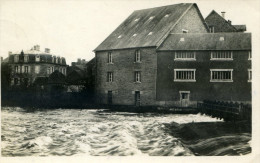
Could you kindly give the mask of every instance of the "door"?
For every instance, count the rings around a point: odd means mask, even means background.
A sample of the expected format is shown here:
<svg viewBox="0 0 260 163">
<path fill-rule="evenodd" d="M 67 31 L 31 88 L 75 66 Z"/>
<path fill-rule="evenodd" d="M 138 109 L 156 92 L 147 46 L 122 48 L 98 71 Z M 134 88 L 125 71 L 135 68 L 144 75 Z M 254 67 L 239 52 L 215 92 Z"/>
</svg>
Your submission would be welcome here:
<svg viewBox="0 0 260 163">
<path fill-rule="evenodd" d="M 135 106 L 138 106 L 139 108 L 140 104 L 140 91 L 135 91 Z"/>
<path fill-rule="evenodd" d="M 112 91 L 108 91 L 108 104 L 112 104 Z"/>
<path fill-rule="evenodd" d="M 181 107 L 188 107 L 189 105 L 190 92 L 188 91 L 180 91 L 180 101 Z"/>
</svg>

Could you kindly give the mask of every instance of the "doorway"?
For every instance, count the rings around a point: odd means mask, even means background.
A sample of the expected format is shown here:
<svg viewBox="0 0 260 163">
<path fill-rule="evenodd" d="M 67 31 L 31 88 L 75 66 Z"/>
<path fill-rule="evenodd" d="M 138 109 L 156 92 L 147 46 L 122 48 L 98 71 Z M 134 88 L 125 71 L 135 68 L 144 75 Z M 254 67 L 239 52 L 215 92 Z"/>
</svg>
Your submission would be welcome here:
<svg viewBox="0 0 260 163">
<path fill-rule="evenodd" d="M 112 91 L 108 91 L 108 104 L 111 105 L 112 103 Z"/>
<path fill-rule="evenodd" d="M 181 91 L 179 92 L 180 94 L 180 103 L 181 107 L 188 107 L 190 102 L 190 91 Z"/>
<path fill-rule="evenodd" d="M 140 105 L 140 91 L 135 91 L 135 106 L 139 107 Z"/>
</svg>

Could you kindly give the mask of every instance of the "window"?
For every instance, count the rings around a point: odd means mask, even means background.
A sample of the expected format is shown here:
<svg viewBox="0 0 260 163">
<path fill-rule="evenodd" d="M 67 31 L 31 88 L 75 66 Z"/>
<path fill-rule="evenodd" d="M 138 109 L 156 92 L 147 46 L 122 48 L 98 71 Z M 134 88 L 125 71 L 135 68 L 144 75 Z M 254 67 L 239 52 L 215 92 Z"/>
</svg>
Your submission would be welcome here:
<svg viewBox="0 0 260 163">
<path fill-rule="evenodd" d="M 248 82 L 251 82 L 252 80 L 252 70 L 250 69 L 248 69 Z"/>
<path fill-rule="evenodd" d="M 24 57 L 24 62 L 28 62 L 29 61 L 29 57 L 30 56 L 26 55 Z"/>
<path fill-rule="evenodd" d="M 251 51 L 248 52 L 249 54 L 248 60 L 251 60 L 252 58 Z"/>
<path fill-rule="evenodd" d="M 152 16 L 148 19 L 151 20 L 155 17 L 153 16 Z"/>
<path fill-rule="evenodd" d="M 214 33 L 214 26 L 211 26 L 209 27 L 210 33 Z"/>
<path fill-rule="evenodd" d="M 222 37 L 224 36 L 220 37 L 219 41 L 220 39 L 220 41 L 224 41 L 224 37 Z"/>
<path fill-rule="evenodd" d="M 107 75 L 107 81 L 109 82 L 113 82 L 113 72 L 108 72 Z"/>
<path fill-rule="evenodd" d="M 184 33 L 188 33 L 188 30 L 184 29 L 182 29 L 183 34 Z"/>
<path fill-rule="evenodd" d="M 195 75 L 195 73 L 196 69 L 174 69 L 174 81 L 177 82 L 196 82 Z"/>
<path fill-rule="evenodd" d="M 51 73 L 55 72 L 54 71 L 54 67 L 51 67 Z"/>
<path fill-rule="evenodd" d="M 19 62 L 19 55 L 15 55 L 14 58 L 14 62 Z"/>
<path fill-rule="evenodd" d="M 35 72 L 37 75 L 40 71 L 40 66 L 35 66 Z"/>
<path fill-rule="evenodd" d="M 18 85 L 19 83 L 19 78 L 14 78 L 14 85 Z"/>
<path fill-rule="evenodd" d="M 37 63 L 38 62 L 40 61 L 40 56 L 38 55 L 37 54 L 35 59 Z"/>
<path fill-rule="evenodd" d="M 139 57 L 141 57 L 141 53 L 140 50 L 136 50 L 135 53 L 135 62 L 141 62 L 141 58 Z"/>
<path fill-rule="evenodd" d="M 27 73 L 28 73 L 28 66 L 24 66 L 24 72 Z"/>
<path fill-rule="evenodd" d="M 52 59 L 52 63 L 55 63 L 55 56 L 53 56 Z"/>
<path fill-rule="evenodd" d="M 214 51 L 212 52 L 211 53 L 211 59 L 209 60 L 233 60 L 233 55 L 232 51 Z"/>
<path fill-rule="evenodd" d="M 19 72 L 18 67 L 19 66 L 15 66 L 15 73 L 18 73 Z"/>
<path fill-rule="evenodd" d="M 184 38 L 180 38 L 180 42 L 184 42 L 186 40 Z"/>
<path fill-rule="evenodd" d="M 63 68 L 62 71 L 63 74 L 66 75 L 66 68 Z"/>
<path fill-rule="evenodd" d="M 211 73 L 211 77 L 210 82 L 233 82 L 232 75 L 233 77 L 233 69 L 210 69 Z"/>
<path fill-rule="evenodd" d="M 47 74 L 51 74 L 51 68 L 49 66 L 47 69 Z"/>
<path fill-rule="evenodd" d="M 108 52 L 108 63 L 112 63 L 112 53 L 110 52 Z"/>
<path fill-rule="evenodd" d="M 196 53 L 194 52 L 187 52 L 189 51 L 185 52 L 180 52 L 182 51 L 178 52 L 175 52 L 175 59 L 174 60 L 178 61 L 178 60 L 182 61 L 180 60 L 194 60 L 192 61 L 196 60 Z"/>
<path fill-rule="evenodd" d="M 139 71 L 135 71 L 135 82 L 141 82 L 141 72 Z"/>
</svg>

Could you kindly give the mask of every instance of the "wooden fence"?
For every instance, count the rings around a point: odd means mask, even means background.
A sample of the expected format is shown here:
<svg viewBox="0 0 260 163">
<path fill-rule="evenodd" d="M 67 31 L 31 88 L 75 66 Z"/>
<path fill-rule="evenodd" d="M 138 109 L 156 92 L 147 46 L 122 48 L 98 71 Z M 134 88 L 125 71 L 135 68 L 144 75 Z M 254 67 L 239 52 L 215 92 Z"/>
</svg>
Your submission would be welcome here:
<svg viewBox="0 0 260 163">
<path fill-rule="evenodd" d="M 213 101 L 206 100 L 202 101 L 204 102 L 199 102 L 197 105 L 198 111 L 203 114 L 209 115 L 213 117 L 217 117 L 218 118 L 223 119 L 226 121 L 246 120 L 250 120 L 251 122 L 252 112 L 252 107 L 250 104 L 246 104 L 234 102 Z"/>
</svg>

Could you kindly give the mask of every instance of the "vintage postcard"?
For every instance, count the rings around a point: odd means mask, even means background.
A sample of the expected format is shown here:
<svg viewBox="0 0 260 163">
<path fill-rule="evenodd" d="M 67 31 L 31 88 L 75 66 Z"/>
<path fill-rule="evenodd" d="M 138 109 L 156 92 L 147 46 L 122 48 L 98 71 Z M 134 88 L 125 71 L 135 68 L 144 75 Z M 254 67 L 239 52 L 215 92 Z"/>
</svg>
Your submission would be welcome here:
<svg viewBox="0 0 260 163">
<path fill-rule="evenodd" d="M 210 1 L 199 0 L 195 1 L 165 0 L 144 1 L 90 0 L 41 0 L 37 1 L 27 0 L 0 0 L 0 44 L 1 66 L 1 161 L 6 162 L 71 162 L 75 161 L 124 162 L 210 162 L 218 161 L 260 162 L 259 147 L 259 105 L 257 101 L 259 97 L 259 38 L 260 2 L 256 0 Z"/>
</svg>

